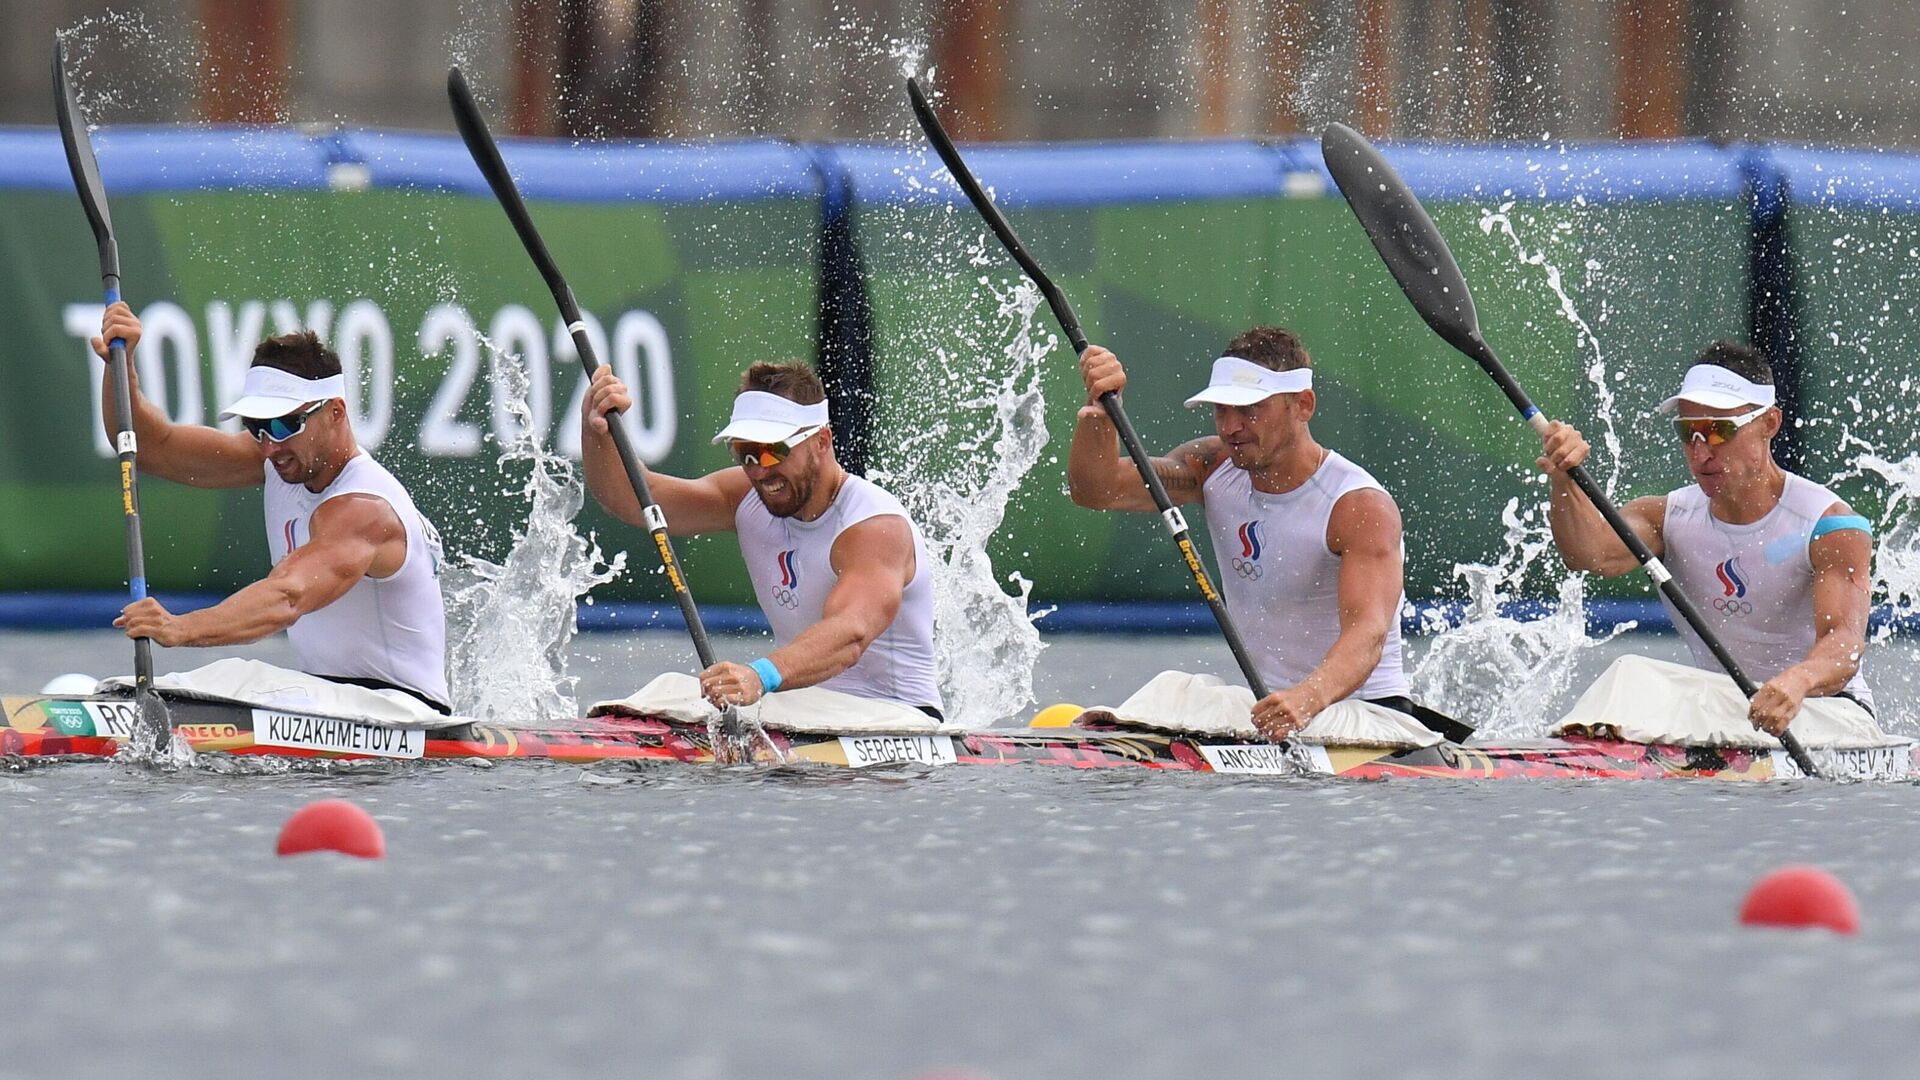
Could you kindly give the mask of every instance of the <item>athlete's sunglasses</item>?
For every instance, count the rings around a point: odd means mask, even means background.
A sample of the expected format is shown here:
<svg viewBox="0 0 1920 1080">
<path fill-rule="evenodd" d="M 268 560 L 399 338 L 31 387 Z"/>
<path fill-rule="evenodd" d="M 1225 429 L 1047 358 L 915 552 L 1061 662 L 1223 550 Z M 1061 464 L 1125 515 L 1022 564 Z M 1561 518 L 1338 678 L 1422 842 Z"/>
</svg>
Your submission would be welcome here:
<svg viewBox="0 0 1920 1080">
<path fill-rule="evenodd" d="M 805 429 L 784 441 L 767 444 L 753 443 L 737 440 L 729 441 L 729 448 L 734 461 L 741 466 L 758 465 L 763 468 L 773 468 L 786 460 L 797 446 L 819 431 L 820 427 Z"/>
<path fill-rule="evenodd" d="M 1697 439 L 1704 441 L 1708 447 L 1716 447 L 1724 444 L 1733 438 L 1739 429 L 1757 420 L 1767 412 L 1767 408 L 1760 408 L 1734 417 L 1690 418 L 1676 418 L 1673 422 L 1675 430 L 1683 444 L 1689 444 Z"/>
<path fill-rule="evenodd" d="M 278 417 L 263 419 L 242 417 L 242 425 L 258 441 L 271 440 L 277 442 L 284 442 L 298 435 L 304 428 L 309 418 L 327 405 L 329 401 L 323 400 L 303 409 Z"/>
</svg>

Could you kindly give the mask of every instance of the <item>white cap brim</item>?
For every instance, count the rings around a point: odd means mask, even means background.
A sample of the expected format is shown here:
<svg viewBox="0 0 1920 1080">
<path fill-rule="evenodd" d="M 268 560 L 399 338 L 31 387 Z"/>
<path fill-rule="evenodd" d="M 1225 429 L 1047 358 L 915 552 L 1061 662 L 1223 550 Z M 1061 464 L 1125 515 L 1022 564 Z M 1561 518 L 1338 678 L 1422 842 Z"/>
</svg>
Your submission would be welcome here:
<svg viewBox="0 0 1920 1080">
<path fill-rule="evenodd" d="M 248 369 L 242 388 L 242 395 L 219 413 L 221 419 L 237 418 L 270 419 L 287 415 L 312 402 L 344 397 L 346 391 L 344 375 L 338 374 L 318 379 L 307 379 L 273 367 L 256 364 Z"/>
<path fill-rule="evenodd" d="M 219 419 L 243 418 L 258 419 L 270 419 L 287 415 L 301 408 L 313 399 L 290 398 L 264 395 L 249 395 L 236 400 L 219 413 Z"/>
<path fill-rule="evenodd" d="M 1214 404 L 1239 407 L 1255 404 L 1279 392 L 1251 386 L 1231 385 L 1215 385 L 1207 388 L 1185 400 L 1185 407 L 1196 408 L 1203 405 Z"/>
<path fill-rule="evenodd" d="M 1664 400 L 1656 409 L 1661 413 L 1671 413 L 1683 401 L 1714 409 L 1734 409 L 1742 407 L 1769 407 L 1777 403 L 1776 388 L 1769 384 L 1755 383 L 1722 366 L 1705 363 L 1697 363 L 1687 370 L 1678 393 Z"/>
<path fill-rule="evenodd" d="M 786 422 L 762 419 L 739 419 L 730 423 L 711 440 L 715 445 L 736 440 L 752 443 L 767 444 L 785 442 L 797 435 L 819 425 L 804 425 L 796 426 Z"/>
<path fill-rule="evenodd" d="M 1708 408 L 1717 409 L 1754 408 L 1761 404 L 1737 394 L 1714 390 L 1698 390 L 1674 395 L 1663 401 L 1657 408 L 1658 413 L 1670 413 L 1676 411 L 1681 402 L 1688 402 Z"/>
</svg>

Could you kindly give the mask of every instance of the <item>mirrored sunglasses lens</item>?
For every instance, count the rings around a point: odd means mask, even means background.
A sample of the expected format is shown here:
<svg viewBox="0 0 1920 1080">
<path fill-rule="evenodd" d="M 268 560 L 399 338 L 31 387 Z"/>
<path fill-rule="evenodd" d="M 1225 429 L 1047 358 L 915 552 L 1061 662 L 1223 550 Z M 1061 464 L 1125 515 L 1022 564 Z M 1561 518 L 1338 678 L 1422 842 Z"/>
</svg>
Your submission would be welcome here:
<svg viewBox="0 0 1920 1080">
<path fill-rule="evenodd" d="M 771 468 L 784 460 L 784 454 L 777 453 L 773 447 L 739 444 L 735 448 L 735 457 L 742 466 L 758 465 L 764 468 Z"/>
<path fill-rule="evenodd" d="M 243 426 L 258 441 L 269 439 L 276 442 L 284 442 L 294 437 L 302 431 L 311 412 L 305 412 L 294 415 L 270 418 L 263 420 L 243 417 Z"/>
<path fill-rule="evenodd" d="M 1675 430 L 1683 442 L 1690 442 L 1701 438 L 1709 447 L 1716 447 L 1724 444 L 1737 432 L 1738 426 L 1734 421 L 1725 419 L 1674 420 Z"/>
</svg>

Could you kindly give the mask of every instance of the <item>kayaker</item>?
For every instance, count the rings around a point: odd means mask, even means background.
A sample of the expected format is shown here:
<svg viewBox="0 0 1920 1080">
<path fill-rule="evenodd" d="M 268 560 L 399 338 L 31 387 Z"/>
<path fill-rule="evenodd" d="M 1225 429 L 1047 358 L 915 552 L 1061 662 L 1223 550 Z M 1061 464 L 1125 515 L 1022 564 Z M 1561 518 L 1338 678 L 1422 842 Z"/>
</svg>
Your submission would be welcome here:
<svg viewBox="0 0 1920 1080">
<path fill-rule="evenodd" d="M 1684 375 L 1680 389 L 1657 408 L 1670 413 L 1693 484 L 1662 495 L 1640 497 L 1621 507 L 1621 514 L 1688 595 L 1748 676 L 1763 684 L 1746 709 L 1754 726 L 1775 735 L 1785 730 L 1808 698 L 1834 697 L 1872 712 L 1872 697 L 1862 670 L 1870 605 L 1872 544 L 1870 523 L 1828 488 L 1779 467 L 1771 446 L 1783 423 L 1769 362 L 1749 346 L 1720 341 L 1704 349 Z M 1551 481 L 1549 518 L 1555 542 L 1569 569 L 1615 576 L 1637 568 L 1636 559 L 1565 473 L 1586 460 L 1591 449 L 1577 428 L 1552 422 L 1543 433 L 1543 453 L 1538 462 Z M 1708 648 L 1662 598 L 1698 669 L 1723 670 Z"/>
<path fill-rule="evenodd" d="M 819 686 L 861 697 L 895 702 L 941 718 L 933 636 L 933 580 L 922 534 L 895 497 L 863 477 L 850 474 L 836 459 L 825 388 L 809 365 L 797 363 L 755 363 L 744 372 L 728 423 L 711 441 L 726 444 L 734 465 L 692 480 L 649 471 L 651 490 L 675 536 L 735 531 L 760 605 L 774 633 L 774 651 L 748 664 L 720 662 L 699 674 L 703 693 L 714 705 L 748 705 L 779 689 Z M 643 513 L 609 433 L 604 414 L 629 410 L 632 395 L 608 367 L 594 374 L 583 408 L 583 465 L 589 488 L 598 502 L 620 520 L 644 528 Z"/>
<path fill-rule="evenodd" d="M 445 613 L 438 578 L 443 556 L 439 536 L 395 477 L 358 446 L 350 425 L 340 359 L 311 332 L 277 335 L 258 343 L 239 396 L 219 416 L 240 419 L 242 432 L 175 422 L 142 394 L 132 358 L 143 328 L 126 303 L 109 306 L 92 348 L 105 359 L 108 339 L 125 339 L 140 472 L 202 489 L 263 487 L 267 541 L 273 566 L 269 575 L 210 607 L 176 616 L 151 597 L 127 605 L 113 625 L 165 647 L 237 645 L 285 630 L 303 672 L 337 683 L 401 692 L 443 714 L 451 712 L 445 668 Z M 111 390 L 103 385 L 103 411 L 110 440 L 116 437 Z"/>
<path fill-rule="evenodd" d="M 1185 401 L 1188 408 L 1212 407 L 1216 433 L 1191 440 L 1152 462 L 1174 505 L 1203 504 L 1226 603 L 1260 674 L 1273 690 L 1254 705 L 1253 723 L 1269 740 L 1280 741 L 1303 728 L 1329 704 L 1354 697 L 1403 712 L 1458 742 L 1472 729 L 1413 702 L 1402 664 L 1403 544 L 1401 515 L 1393 498 L 1364 468 L 1316 442 L 1308 427 L 1316 408 L 1310 354 L 1297 336 L 1284 328 L 1261 325 L 1236 336 L 1213 363 L 1208 386 Z M 1098 398 L 1127 387 L 1127 374 L 1112 351 L 1093 345 L 1079 360 L 1088 401 L 1079 411 L 1068 464 L 1069 491 L 1076 504 L 1098 510 L 1153 512 L 1157 509 L 1135 467 L 1118 446 L 1116 430 Z"/>
</svg>

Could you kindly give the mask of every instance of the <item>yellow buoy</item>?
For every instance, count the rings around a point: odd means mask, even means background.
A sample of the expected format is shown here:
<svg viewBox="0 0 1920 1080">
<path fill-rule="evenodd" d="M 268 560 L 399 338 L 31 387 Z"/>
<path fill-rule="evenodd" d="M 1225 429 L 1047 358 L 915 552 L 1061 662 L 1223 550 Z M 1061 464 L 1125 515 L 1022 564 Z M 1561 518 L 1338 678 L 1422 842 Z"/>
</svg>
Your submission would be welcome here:
<svg viewBox="0 0 1920 1080">
<path fill-rule="evenodd" d="M 1041 709 L 1032 720 L 1030 726 L 1036 728 L 1067 728 L 1085 710 L 1077 705 L 1061 703 Z"/>
</svg>

